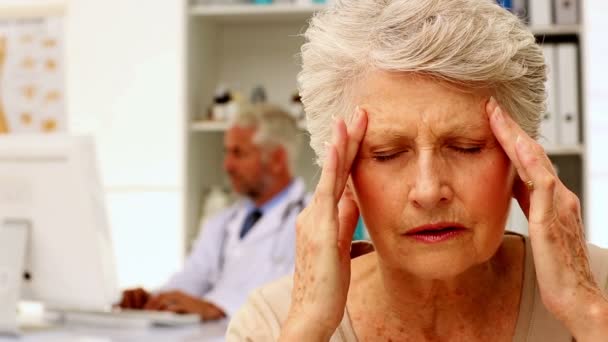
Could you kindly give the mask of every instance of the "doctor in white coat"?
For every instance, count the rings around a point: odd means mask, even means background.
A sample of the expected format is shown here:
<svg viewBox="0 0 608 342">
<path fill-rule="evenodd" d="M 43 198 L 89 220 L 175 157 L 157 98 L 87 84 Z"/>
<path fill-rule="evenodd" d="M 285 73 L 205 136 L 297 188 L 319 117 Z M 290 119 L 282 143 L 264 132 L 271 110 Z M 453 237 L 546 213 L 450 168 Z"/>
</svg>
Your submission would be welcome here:
<svg viewBox="0 0 608 342">
<path fill-rule="evenodd" d="M 306 204 L 309 196 L 301 179 L 293 177 L 292 172 L 295 163 L 299 132 L 295 120 L 279 108 L 264 103 L 245 108 L 239 113 L 224 136 L 224 168 L 230 179 L 234 191 L 244 196 L 241 200 L 204 223 L 199 236 L 182 270 L 171 277 L 162 291 L 152 294 L 140 288 L 124 291 L 120 306 L 126 308 L 137 308 L 199 314 L 202 320 L 212 320 L 231 315 L 245 302 L 249 292 L 263 284 L 293 271 L 295 251 L 295 219 Z"/>
</svg>

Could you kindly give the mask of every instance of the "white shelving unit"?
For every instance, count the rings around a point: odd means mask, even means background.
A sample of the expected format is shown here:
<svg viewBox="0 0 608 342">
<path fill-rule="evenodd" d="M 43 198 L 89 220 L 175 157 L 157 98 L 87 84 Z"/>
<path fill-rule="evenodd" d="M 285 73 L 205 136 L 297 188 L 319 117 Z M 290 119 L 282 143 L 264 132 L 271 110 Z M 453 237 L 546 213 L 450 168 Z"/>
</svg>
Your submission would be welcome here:
<svg viewBox="0 0 608 342">
<path fill-rule="evenodd" d="M 197 234 L 203 189 L 212 184 L 227 184 L 222 172 L 222 136 L 227 124 L 205 121 L 205 112 L 210 104 L 215 87 L 221 83 L 232 87 L 236 86 L 246 96 L 255 85 L 261 84 L 266 88 L 270 101 L 282 105 L 287 105 L 291 96 L 297 89 L 296 76 L 300 69 L 299 50 L 304 40 L 302 36 L 309 18 L 324 6 L 266 5 L 234 5 L 230 6 L 204 5 L 189 6 L 187 18 L 186 44 L 187 106 L 185 157 L 185 218 L 186 240 L 192 239 Z M 548 152 L 575 192 L 582 196 L 584 167 L 584 142 L 576 146 L 551 147 Z M 582 25 L 554 26 L 530 28 L 541 42 L 564 39 L 575 39 L 581 41 Z M 316 182 L 319 170 L 313 162 L 314 154 L 308 146 L 308 139 L 303 139 L 300 162 L 296 171 L 305 178 L 311 190 Z M 303 138 L 307 138 L 307 133 L 303 130 Z"/>
<path fill-rule="evenodd" d="M 574 35 L 578 35 L 581 31 L 581 25 L 550 25 L 548 26 L 536 26 L 530 28 L 533 33 L 537 36 L 555 36 Z"/>
<path fill-rule="evenodd" d="M 190 124 L 190 130 L 194 132 L 224 132 L 228 127 L 228 123 L 219 121 L 197 121 L 199 122 L 194 122 Z M 298 123 L 298 128 L 304 132 L 306 128 L 304 123 Z"/>
<path fill-rule="evenodd" d="M 586 83 L 582 76 L 584 68 L 583 61 L 584 24 L 581 16 L 579 25 L 551 25 L 530 27 L 541 45 L 550 44 L 576 43 L 578 51 L 578 89 L 573 90 L 578 92 L 578 114 L 580 115 L 578 123 L 579 140 L 577 145 L 571 146 L 547 146 L 545 149 L 558 173 L 558 175 L 564 184 L 578 196 L 583 207 L 583 217 L 585 213 L 586 193 L 586 149 L 584 129 L 586 118 L 586 108 L 583 88 Z M 527 220 L 513 199 L 511 212 L 507 226 L 519 232 L 527 233 Z M 555 70 L 548 70 L 555 77 Z"/>
<path fill-rule="evenodd" d="M 230 6 L 202 5 L 190 6 L 187 14 L 186 42 L 187 108 L 185 142 L 185 158 L 184 209 L 186 246 L 190 246 L 190 240 L 196 236 L 199 228 L 199 217 L 205 189 L 212 184 L 228 184 L 222 169 L 223 134 L 227 123 L 205 121 L 206 112 L 212 101 L 213 92 L 218 84 L 224 84 L 233 89 L 237 88 L 246 98 L 254 86 L 263 85 L 267 92 L 269 101 L 287 107 L 292 96 L 297 90 L 296 76 L 300 68 L 299 53 L 308 19 L 323 6 L 276 5 L 234 5 Z M 308 144 L 308 136 L 303 128 L 301 132 L 301 148 L 296 174 L 303 177 L 311 191 L 316 183 L 319 168 L 313 163 L 314 154 Z"/>
<path fill-rule="evenodd" d="M 323 5 L 297 5 L 283 4 L 261 5 L 246 5 L 195 5 L 190 8 L 190 15 L 194 17 L 205 18 L 213 21 L 217 23 L 241 23 L 245 22 L 252 23 L 287 22 L 301 22 L 307 20 L 314 12 L 323 8 Z"/>
</svg>

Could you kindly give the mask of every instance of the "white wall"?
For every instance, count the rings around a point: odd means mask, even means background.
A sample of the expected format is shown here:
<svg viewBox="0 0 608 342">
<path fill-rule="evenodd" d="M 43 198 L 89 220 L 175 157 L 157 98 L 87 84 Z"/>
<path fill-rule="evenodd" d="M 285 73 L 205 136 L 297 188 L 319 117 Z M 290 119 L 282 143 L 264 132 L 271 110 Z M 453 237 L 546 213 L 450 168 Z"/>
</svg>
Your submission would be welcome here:
<svg viewBox="0 0 608 342">
<path fill-rule="evenodd" d="M 153 286 L 161 284 L 167 275 L 181 265 L 182 218 L 181 179 L 182 152 L 183 74 L 183 29 L 184 11 L 181 1 L 163 0 L 140 1 L 134 0 L 69 0 L 67 19 L 67 80 L 69 121 L 72 131 L 94 133 L 98 138 L 102 169 L 108 192 L 108 202 L 118 262 L 121 286 L 140 284 Z M 608 247 L 608 156 L 605 151 L 608 140 L 608 67 L 604 62 L 608 54 L 605 36 L 608 32 L 608 3 L 604 0 L 584 0 L 585 41 L 585 89 L 587 116 L 585 131 L 588 149 L 587 188 L 587 223 L 590 241 Z"/>
<path fill-rule="evenodd" d="M 158 286 L 182 263 L 182 213 L 183 103 L 183 37 L 184 10 L 181 1 L 153 0 L 68 0 L 66 27 L 67 45 L 66 58 L 67 66 L 68 121 L 71 132 L 95 134 L 97 140 L 103 178 L 107 192 L 107 201 L 116 252 L 120 286 L 139 285 Z"/>
<path fill-rule="evenodd" d="M 586 133 L 587 153 L 587 219 L 588 239 L 601 246 L 608 247 L 608 122 L 608 66 L 606 62 L 608 55 L 608 45 L 606 38 L 608 31 L 608 2 L 604 0 L 583 0 L 584 6 L 583 16 L 585 33 L 584 49 L 583 54 L 585 70 L 585 93 L 587 109 Z"/>
</svg>

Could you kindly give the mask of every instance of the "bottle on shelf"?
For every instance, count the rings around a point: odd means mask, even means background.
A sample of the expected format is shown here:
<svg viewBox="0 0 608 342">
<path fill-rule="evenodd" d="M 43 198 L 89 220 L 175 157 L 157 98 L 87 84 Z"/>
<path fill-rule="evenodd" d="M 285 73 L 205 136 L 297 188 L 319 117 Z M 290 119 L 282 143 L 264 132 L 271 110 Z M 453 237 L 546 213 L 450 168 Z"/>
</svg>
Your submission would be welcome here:
<svg viewBox="0 0 608 342">
<path fill-rule="evenodd" d="M 239 93 L 235 91 L 230 91 L 225 85 L 220 85 L 217 89 L 213 99 L 213 103 L 210 112 L 209 119 L 213 121 L 230 121 L 236 114 L 239 108 L 240 97 L 241 97 Z"/>
<path fill-rule="evenodd" d="M 296 92 L 292 95 L 291 100 L 289 106 L 288 111 L 292 116 L 295 120 L 296 119 L 299 125 L 303 124 L 303 123 L 305 119 L 305 114 L 302 102 L 301 101 L 301 97 L 298 92 Z"/>
<path fill-rule="evenodd" d="M 256 86 L 252 90 L 250 98 L 250 103 L 254 104 L 257 103 L 263 103 L 267 101 L 267 96 L 266 91 L 264 87 L 260 85 Z"/>
</svg>

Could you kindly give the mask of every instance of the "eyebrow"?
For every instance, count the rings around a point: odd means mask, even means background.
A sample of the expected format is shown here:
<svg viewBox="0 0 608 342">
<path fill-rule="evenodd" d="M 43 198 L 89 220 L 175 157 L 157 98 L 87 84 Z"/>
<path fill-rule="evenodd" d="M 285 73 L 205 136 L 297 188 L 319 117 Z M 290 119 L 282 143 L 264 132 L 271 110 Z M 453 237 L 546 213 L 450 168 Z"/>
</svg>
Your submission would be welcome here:
<svg viewBox="0 0 608 342">
<path fill-rule="evenodd" d="M 472 124 L 459 122 L 448 127 L 441 127 L 439 132 L 435 132 L 437 137 L 442 138 L 452 138 L 465 137 L 468 135 L 487 131 L 487 126 L 480 122 Z M 368 131 L 364 137 L 364 141 L 366 140 L 375 142 L 379 140 L 386 141 L 404 141 L 413 140 L 416 138 L 404 130 L 397 128 L 396 126 L 388 126 L 381 127 L 374 131 Z"/>
</svg>

